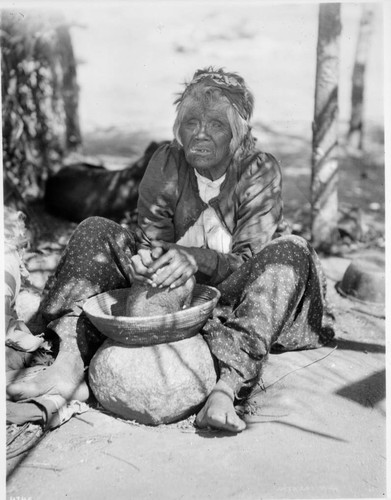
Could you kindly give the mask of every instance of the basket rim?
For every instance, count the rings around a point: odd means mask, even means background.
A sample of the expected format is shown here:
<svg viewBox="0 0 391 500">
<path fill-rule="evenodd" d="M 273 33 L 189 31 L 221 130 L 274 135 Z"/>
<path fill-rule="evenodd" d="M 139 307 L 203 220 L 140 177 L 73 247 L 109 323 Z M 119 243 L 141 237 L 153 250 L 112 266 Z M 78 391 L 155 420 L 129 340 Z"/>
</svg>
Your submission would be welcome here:
<svg viewBox="0 0 391 500">
<path fill-rule="evenodd" d="M 217 303 L 221 296 L 220 291 L 216 288 L 208 285 L 196 284 L 194 289 L 199 288 L 208 289 L 214 292 L 216 296 L 209 299 L 203 304 L 199 304 L 176 311 L 172 313 L 149 316 L 129 316 L 119 315 L 97 314 L 88 310 L 89 305 L 97 300 L 97 297 L 112 293 L 120 295 L 128 293 L 130 287 L 111 290 L 97 294 L 87 299 L 83 306 L 83 311 L 88 315 L 90 315 L 97 319 L 119 323 L 125 322 L 129 324 L 133 322 L 147 322 L 156 321 L 163 318 L 168 322 L 168 318 L 173 319 L 179 315 L 183 318 L 192 314 L 194 314 L 195 310 L 201 310 L 206 307 L 210 307 L 209 302 L 214 301 Z"/>
</svg>

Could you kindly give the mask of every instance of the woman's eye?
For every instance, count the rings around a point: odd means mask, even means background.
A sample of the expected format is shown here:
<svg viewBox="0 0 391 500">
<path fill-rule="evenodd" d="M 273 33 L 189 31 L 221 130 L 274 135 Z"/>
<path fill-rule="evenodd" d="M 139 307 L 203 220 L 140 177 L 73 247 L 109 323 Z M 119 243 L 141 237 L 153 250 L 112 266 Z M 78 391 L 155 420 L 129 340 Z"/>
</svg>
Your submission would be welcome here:
<svg viewBox="0 0 391 500">
<path fill-rule="evenodd" d="M 224 125 L 220 122 L 218 121 L 213 121 L 211 124 L 212 128 L 217 129 L 221 129 L 223 126 Z"/>
</svg>

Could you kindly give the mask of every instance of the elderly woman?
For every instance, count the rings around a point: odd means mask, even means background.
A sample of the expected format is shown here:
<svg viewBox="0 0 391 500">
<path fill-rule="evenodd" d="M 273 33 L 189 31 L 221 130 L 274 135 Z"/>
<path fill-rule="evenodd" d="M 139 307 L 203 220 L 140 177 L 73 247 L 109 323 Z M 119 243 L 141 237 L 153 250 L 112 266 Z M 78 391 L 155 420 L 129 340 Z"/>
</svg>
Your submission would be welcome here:
<svg viewBox="0 0 391 500">
<path fill-rule="evenodd" d="M 209 68 L 197 71 L 178 99 L 173 142 L 162 146 L 151 159 L 140 186 L 138 206 L 138 231 L 133 234 L 112 221 L 101 218 L 90 218 L 80 224 L 70 241 L 39 310 L 60 339 L 59 353 L 53 365 L 30 381 L 15 383 L 8 387 L 8 393 L 14 400 L 53 392 L 68 398 L 84 400 L 89 396 L 83 370 L 103 339 L 81 312 L 86 299 L 100 292 L 129 286 L 136 281 L 147 282 L 156 287 L 178 287 L 194 276 L 198 282 L 217 287 L 221 293 L 222 312 L 208 321 L 202 332 L 219 367 L 219 380 L 196 420 L 200 427 L 209 426 L 235 432 L 243 430 L 246 425 L 235 412 L 234 401 L 246 395 L 259 379 L 263 365 L 271 348 L 277 351 L 314 348 L 324 345 L 333 337 L 332 317 L 325 302 L 325 282 L 317 256 L 308 243 L 298 236 L 284 235 L 283 206 L 281 194 L 281 175 L 278 163 L 274 157 L 257 149 L 250 124 L 254 100 L 243 79 L 234 73 Z"/>
</svg>

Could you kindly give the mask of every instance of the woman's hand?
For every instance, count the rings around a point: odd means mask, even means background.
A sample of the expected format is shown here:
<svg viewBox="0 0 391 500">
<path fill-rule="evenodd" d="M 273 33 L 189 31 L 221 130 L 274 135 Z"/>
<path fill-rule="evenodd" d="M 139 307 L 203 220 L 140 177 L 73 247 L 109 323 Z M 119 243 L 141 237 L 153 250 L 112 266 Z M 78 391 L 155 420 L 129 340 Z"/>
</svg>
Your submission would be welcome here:
<svg viewBox="0 0 391 500">
<path fill-rule="evenodd" d="M 158 259 L 163 253 L 163 247 L 156 247 L 152 249 L 140 249 L 136 255 L 131 258 L 131 273 L 134 281 L 139 282 L 143 282 L 152 285 L 151 272 L 149 271 L 149 267 L 153 264 L 154 260 Z"/>
<path fill-rule="evenodd" d="M 196 261 L 189 249 L 173 243 L 168 243 L 161 241 L 152 242 L 153 247 L 151 251 L 154 261 L 148 266 L 147 270 L 152 281 L 152 286 L 159 287 L 165 287 L 176 288 L 186 283 L 189 278 L 197 272 L 198 266 Z M 160 257 L 154 257 L 160 253 Z"/>
</svg>

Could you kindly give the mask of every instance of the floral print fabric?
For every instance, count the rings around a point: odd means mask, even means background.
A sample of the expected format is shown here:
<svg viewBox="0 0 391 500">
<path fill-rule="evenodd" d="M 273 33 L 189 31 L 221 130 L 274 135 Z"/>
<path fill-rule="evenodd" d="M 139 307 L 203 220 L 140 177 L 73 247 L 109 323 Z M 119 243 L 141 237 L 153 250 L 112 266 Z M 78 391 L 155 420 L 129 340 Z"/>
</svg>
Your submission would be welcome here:
<svg viewBox="0 0 391 500">
<path fill-rule="evenodd" d="M 285 236 L 273 240 L 258 254 L 249 260 L 218 286 L 222 295 L 221 304 L 202 332 L 221 369 L 221 376 L 238 393 L 240 389 L 253 386 L 259 378 L 263 362 L 270 350 L 289 350 L 315 348 L 327 343 L 333 336 L 332 315 L 326 303 L 324 278 L 318 258 L 308 243 L 298 236 Z M 60 350 L 79 352 L 87 364 L 105 337 L 97 331 L 82 312 L 82 306 L 89 297 L 108 290 L 129 287 L 132 282 L 129 265 L 130 258 L 136 251 L 136 242 L 133 234 L 113 221 L 98 217 L 91 217 L 80 224 L 70 240 L 54 276 L 48 283 L 40 311 L 49 328 L 55 331 L 60 338 Z"/>
</svg>

